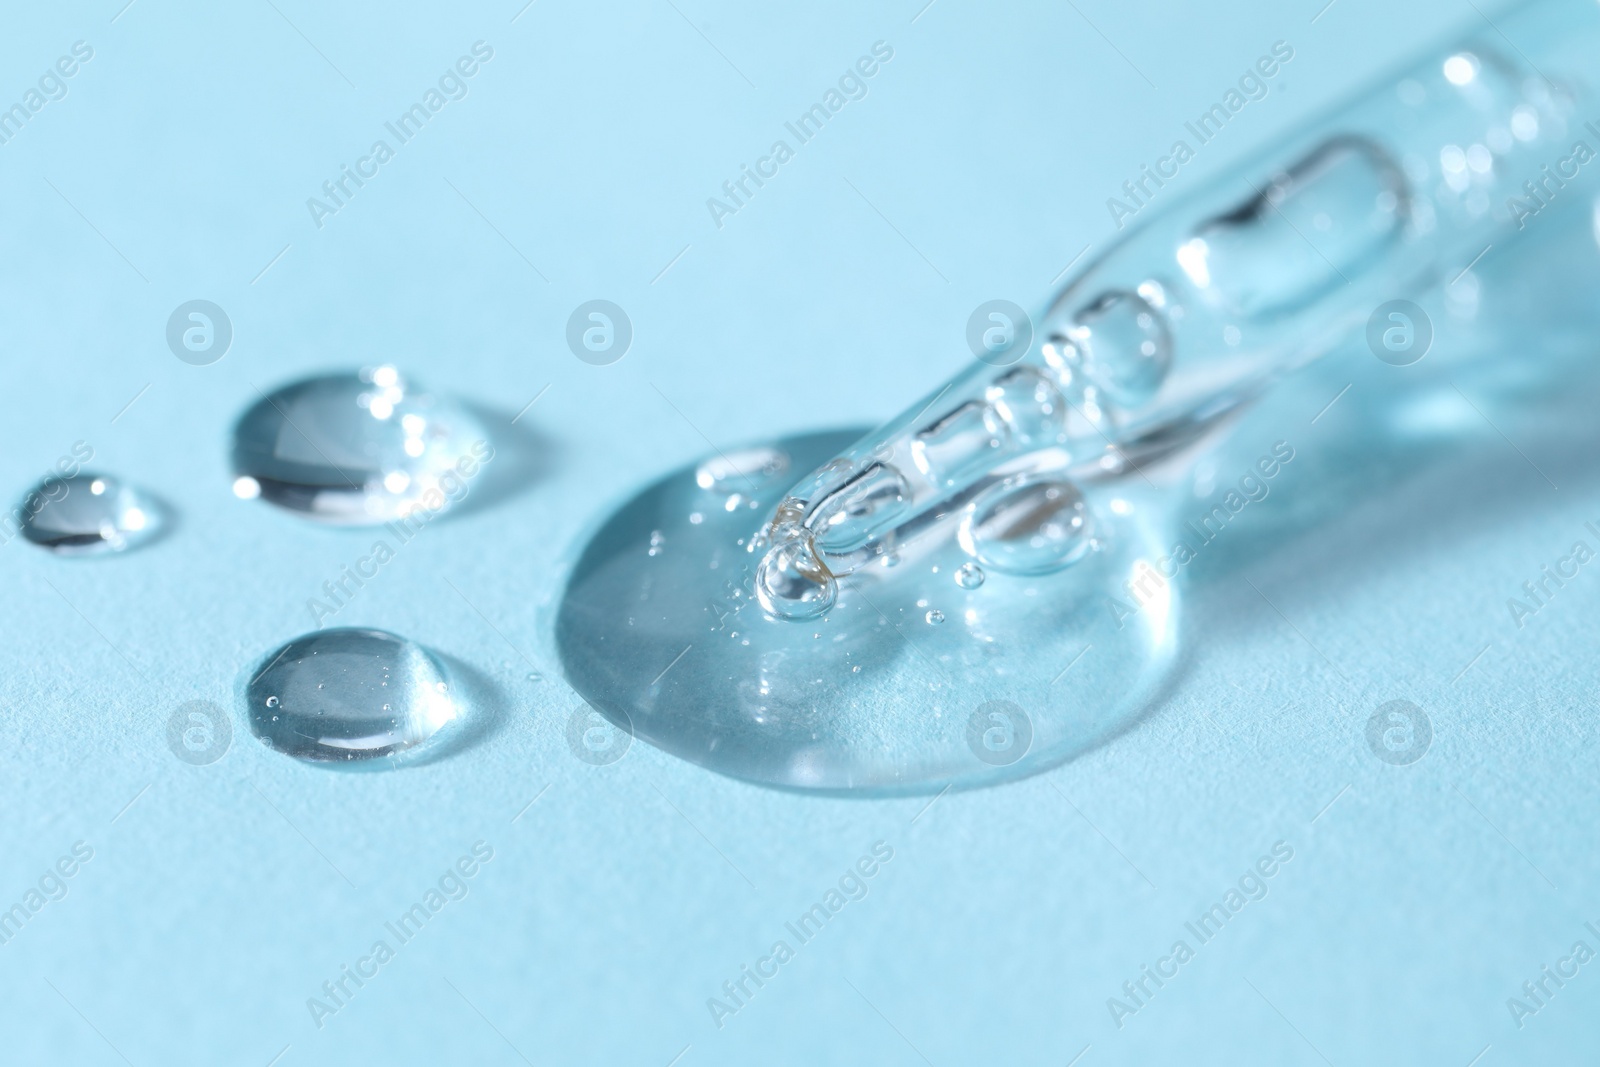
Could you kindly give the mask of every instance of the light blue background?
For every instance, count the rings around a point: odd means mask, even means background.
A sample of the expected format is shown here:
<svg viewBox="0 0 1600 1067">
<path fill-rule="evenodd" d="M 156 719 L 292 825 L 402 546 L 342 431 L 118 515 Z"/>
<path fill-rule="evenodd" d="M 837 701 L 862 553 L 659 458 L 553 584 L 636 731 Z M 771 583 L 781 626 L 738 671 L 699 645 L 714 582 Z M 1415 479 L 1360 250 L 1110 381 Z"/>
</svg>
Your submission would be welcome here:
<svg viewBox="0 0 1600 1067">
<path fill-rule="evenodd" d="M 709 446 L 886 418 L 962 364 L 966 315 L 996 295 L 1036 307 L 1069 260 L 1114 234 L 1103 202 L 1279 38 L 1296 59 L 1183 175 L 1189 187 L 1443 32 L 1484 28 L 1470 4 L 1340 0 L 1313 23 L 1320 1 L 1045 5 L 645 2 L 365 6 L 111 2 L 13 6 L 0 42 L 0 101 L 10 102 L 80 38 L 95 57 L 0 153 L 0 313 L 6 325 L 0 487 L 16 495 L 82 439 L 100 468 L 150 487 L 179 514 L 165 541 L 113 561 L 59 560 L 16 540 L 2 547 L 0 905 L 9 905 L 80 838 L 96 856 L 0 953 L 5 1061 L 88 1064 L 581 1063 L 1068 1063 L 1461 1064 L 1580 1062 L 1600 1039 L 1600 963 L 1591 964 L 1519 1032 L 1504 1002 L 1600 920 L 1593 650 L 1600 579 L 1587 571 L 1518 632 L 1503 602 L 1600 517 L 1588 471 L 1596 383 L 1579 358 L 1560 392 L 1531 383 L 1546 347 L 1591 354 L 1582 307 L 1597 273 L 1577 274 L 1567 310 L 1493 332 L 1447 324 L 1412 393 L 1387 401 L 1393 370 L 1352 349 L 1245 422 L 1217 461 L 1220 483 L 1282 437 L 1299 453 L 1245 538 L 1195 580 L 1186 660 L 1169 700 L 1113 744 L 1043 777 L 937 800 L 819 801 L 736 784 L 639 745 L 610 768 L 576 762 L 563 737 L 575 696 L 561 683 L 546 634 L 563 567 L 610 505 Z M 248 665 L 312 624 L 306 601 L 372 540 L 233 499 L 225 449 L 230 422 L 261 390 L 313 371 L 380 361 L 509 417 L 550 386 L 518 426 L 524 490 L 427 530 L 337 620 L 403 633 L 465 664 L 494 694 L 492 735 L 451 758 L 388 775 L 342 774 L 289 762 L 237 736 L 222 762 L 196 769 L 171 757 L 163 731 L 174 706 L 198 698 L 231 708 Z M 719 232 L 704 203 L 879 39 L 896 54 L 855 101 Z M 1119 1032 L 1105 1004 L 1278 839 L 1296 854 L 1255 902 Z M 316 229 L 304 203 L 480 38 L 495 58 L 341 213 Z M 305 1003 L 480 838 L 496 858 L 320 1031 Z M 705 1005 L 879 839 L 895 859 L 722 1030 Z M 572 307 L 598 296 L 627 308 L 637 335 L 624 361 L 599 369 L 573 359 L 562 337 Z M 1361 737 L 1372 708 L 1399 696 L 1426 706 L 1438 735 L 1413 767 L 1379 764 Z M 226 307 L 236 338 L 221 363 L 192 368 L 166 350 L 167 315 L 194 297 Z M 1581 210 L 1562 227 L 1577 262 L 1594 248 Z M 1386 410 L 1413 433 L 1382 429 L 1368 410 Z M 1512 355 L 1522 377 L 1481 373 Z M 1481 361 L 1453 378 L 1454 351 Z"/>
</svg>

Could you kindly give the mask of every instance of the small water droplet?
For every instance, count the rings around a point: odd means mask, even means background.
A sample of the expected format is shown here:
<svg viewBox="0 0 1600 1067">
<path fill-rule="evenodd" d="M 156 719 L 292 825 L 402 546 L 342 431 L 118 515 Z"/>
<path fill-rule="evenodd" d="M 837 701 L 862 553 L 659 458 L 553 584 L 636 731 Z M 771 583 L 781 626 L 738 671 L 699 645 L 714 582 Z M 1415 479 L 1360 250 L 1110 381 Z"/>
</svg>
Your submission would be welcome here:
<svg viewBox="0 0 1600 1067">
<path fill-rule="evenodd" d="M 954 573 L 956 583 L 961 587 L 967 589 L 975 589 L 984 584 L 986 577 L 985 572 L 976 563 L 968 562 L 959 566 Z"/>
<path fill-rule="evenodd" d="M 276 750 L 307 762 L 346 761 L 399 755 L 439 737 L 462 718 L 462 709 L 449 697 L 444 666 L 421 645 L 379 630 L 341 628 L 320 631 L 296 639 L 270 655 L 247 688 L 252 732 Z M 256 708 L 277 708 L 281 714 L 265 715 Z"/>
<path fill-rule="evenodd" d="M 31 489 L 16 510 L 21 517 L 20 531 L 28 541 L 64 555 L 90 555 L 124 551 L 154 537 L 162 528 L 164 515 L 161 506 L 150 496 L 109 476 L 84 473 L 68 478 L 47 477 Z"/>
<path fill-rule="evenodd" d="M 531 671 L 527 676 L 527 680 L 534 682 L 542 681 L 542 675 L 536 671 Z"/>
<path fill-rule="evenodd" d="M 942 624 L 945 620 L 945 615 L 940 609 L 932 609 L 926 612 L 925 617 L 926 622 L 931 625 L 935 625 Z"/>
<path fill-rule="evenodd" d="M 310 378 L 283 386 L 248 409 L 235 424 L 232 453 L 235 495 L 247 499 L 259 497 L 284 508 L 330 523 L 375 525 L 409 517 L 428 519 L 464 498 L 470 481 L 492 453 L 484 425 L 461 405 L 429 395 L 404 379 L 392 365 Z"/>
</svg>

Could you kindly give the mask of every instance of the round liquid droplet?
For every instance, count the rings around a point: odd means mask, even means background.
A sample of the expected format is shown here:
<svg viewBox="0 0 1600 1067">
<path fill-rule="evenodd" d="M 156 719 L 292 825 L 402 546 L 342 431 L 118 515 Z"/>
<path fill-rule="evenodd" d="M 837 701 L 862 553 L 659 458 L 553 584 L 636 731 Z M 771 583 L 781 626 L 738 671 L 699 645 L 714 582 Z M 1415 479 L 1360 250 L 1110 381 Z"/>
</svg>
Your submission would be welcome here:
<svg viewBox="0 0 1600 1067">
<path fill-rule="evenodd" d="M 28 541 L 64 555 L 93 555 L 124 551 L 157 536 L 163 523 L 163 510 L 152 497 L 109 476 L 83 473 L 69 478 L 47 477 L 29 491 L 17 511 L 22 517 L 20 531 Z"/>
<path fill-rule="evenodd" d="M 339 628 L 321 631 L 295 639 L 269 656 L 248 685 L 246 694 L 252 732 L 272 749 L 309 762 L 352 762 L 409 753 L 428 743 L 435 746 L 463 716 L 450 692 L 445 669 L 435 657 L 416 643 L 380 630 Z"/>
<path fill-rule="evenodd" d="M 985 566 L 1007 573 L 1023 575 L 1047 574 L 1076 562 L 1090 550 L 1092 538 L 1092 518 L 1080 492 L 1071 482 L 1049 474 L 1027 474 L 1008 479 L 985 490 L 973 503 L 957 534 L 963 548 Z"/>
<path fill-rule="evenodd" d="M 963 589 L 975 589 L 983 585 L 986 579 L 985 573 L 980 566 L 970 561 L 959 566 L 954 573 L 955 582 Z"/>
<path fill-rule="evenodd" d="M 937 625 L 942 624 L 945 620 L 945 615 L 940 609 L 931 609 L 925 613 L 925 621 L 931 625 Z"/>
<path fill-rule="evenodd" d="M 494 455 L 482 422 L 460 405 L 431 396 L 403 378 L 393 366 L 378 367 L 305 379 L 280 388 L 248 409 L 235 424 L 232 456 L 235 495 L 247 499 L 259 497 L 284 508 L 329 523 L 375 525 L 397 520 L 425 521 L 462 499 L 482 464 Z"/>
<path fill-rule="evenodd" d="M 797 534 L 770 547 L 757 566 L 755 584 L 757 597 L 764 610 L 776 618 L 795 620 L 815 618 L 825 613 L 833 606 L 838 594 L 837 581 L 817 556 L 810 538 L 802 534 Z"/>
</svg>

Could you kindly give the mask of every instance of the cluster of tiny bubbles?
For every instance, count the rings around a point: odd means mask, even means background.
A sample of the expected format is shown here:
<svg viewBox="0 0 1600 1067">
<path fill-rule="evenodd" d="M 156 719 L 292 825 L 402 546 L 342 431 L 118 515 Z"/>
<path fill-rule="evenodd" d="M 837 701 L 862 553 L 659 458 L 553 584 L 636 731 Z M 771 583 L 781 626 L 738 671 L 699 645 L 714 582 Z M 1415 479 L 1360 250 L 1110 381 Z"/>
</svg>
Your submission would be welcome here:
<svg viewBox="0 0 1600 1067">
<path fill-rule="evenodd" d="M 1010 477 L 986 489 L 971 504 L 959 528 L 957 538 L 965 551 L 986 567 L 1013 575 L 1038 575 L 1056 571 L 1080 560 L 1094 546 L 1092 517 L 1080 491 L 1071 482 L 1050 473 L 1030 473 Z"/>
<path fill-rule="evenodd" d="M 446 669 L 432 654 L 412 641 L 381 630 L 341 628 L 320 631 L 297 638 L 274 652 L 246 685 L 246 700 L 250 727 L 259 740 L 274 750 L 308 762 L 348 762 L 396 757 L 436 749 L 463 719 L 464 711 L 452 694 Z"/>
<path fill-rule="evenodd" d="M 466 481 L 493 452 L 481 421 L 459 404 L 433 396 L 405 379 L 394 366 L 382 365 L 361 370 L 317 376 L 290 383 L 265 396 L 242 415 L 235 426 L 232 450 L 235 495 L 245 499 L 259 498 L 310 518 L 337 524 L 376 525 L 402 518 L 422 507 L 435 514 L 465 495 Z"/>
<path fill-rule="evenodd" d="M 84 472 L 70 477 L 46 477 L 26 493 L 18 511 L 21 517 L 20 532 L 30 542 L 62 555 L 98 555 L 125 551 L 157 536 L 163 524 L 163 510 L 153 497 L 110 476 Z"/>
</svg>

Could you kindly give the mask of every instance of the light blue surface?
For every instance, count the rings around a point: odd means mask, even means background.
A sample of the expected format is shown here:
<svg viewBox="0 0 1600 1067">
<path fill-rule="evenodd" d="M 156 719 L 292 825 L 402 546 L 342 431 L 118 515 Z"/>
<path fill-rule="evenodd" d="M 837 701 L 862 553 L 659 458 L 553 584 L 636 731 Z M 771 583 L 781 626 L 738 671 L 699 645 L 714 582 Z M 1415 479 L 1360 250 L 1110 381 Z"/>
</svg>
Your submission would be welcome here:
<svg viewBox="0 0 1600 1067">
<path fill-rule="evenodd" d="M 1068 1063 L 1233 1062 L 1467 1064 L 1582 1062 L 1600 1036 L 1600 963 L 1591 963 L 1519 1030 L 1505 1003 L 1600 923 L 1594 672 L 1598 578 L 1586 569 L 1519 631 L 1504 602 L 1600 520 L 1592 475 L 1594 247 L 1584 204 L 1564 214 L 1562 259 L 1486 260 L 1486 278 L 1567 264 L 1563 287 L 1524 282 L 1516 326 L 1449 323 L 1407 391 L 1363 350 L 1342 353 L 1249 418 L 1216 458 L 1219 485 L 1281 438 L 1298 452 L 1250 529 L 1194 577 L 1187 660 L 1169 698 L 1130 733 L 1083 759 L 1020 784 L 926 800 L 820 801 L 739 785 L 639 745 L 607 768 L 575 761 L 564 738 L 575 697 L 560 683 L 546 633 L 563 566 L 612 504 L 715 445 L 885 418 L 960 365 L 966 315 L 997 294 L 1032 305 L 1079 250 L 1115 232 L 1103 202 L 1277 39 L 1293 42 L 1297 58 L 1183 178 L 1197 182 L 1444 31 L 1484 27 L 1460 4 L 1319 3 L 995 8 L 950 0 L 922 6 L 532 3 L 331 11 L 295 0 L 229 6 L 117 1 L 15 8 L 0 39 L 0 102 L 16 99 L 80 39 L 95 55 L 0 152 L 6 369 L 0 486 L 17 495 L 82 440 L 98 467 L 155 490 L 178 515 L 163 541 L 117 560 L 57 560 L 16 539 L 0 548 L 6 588 L 0 908 L 23 896 L 79 840 L 94 854 L 0 952 L 6 1063 L 282 1063 Z M 305 601 L 371 546 L 372 534 L 320 528 L 229 493 L 227 427 L 261 390 L 313 371 L 387 360 L 508 420 L 548 385 L 501 453 L 520 484 L 409 542 L 336 620 L 394 630 L 443 653 L 484 693 L 493 728 L 456 756 L 383 776 L 298 765 L 251 744 L 236 704 L 248 665 L 313 624 Z M 704 203 L 880 39 L 895 58 L 720 231 Z M 1106 1004 L 1279 840 L 1295 853 L 1252 903 L 1119 1030 Z M 320 230 L 304 204 L 480 39 L 494 58 Z M 851 902 L 720 1030 L 706 1006 L 880 840 L 895 853 Z M 306 1005 L 481 840 L 494 857 L 320 1029 Z M 1434 720 L 1433 750 L 1409 768 L 1374 761 L 1362 735 L 1371 710 L 1393 697 L 1417 700 Z M 563 343 L 571 308 L 598 296 L 626 307 L 637 333 L 627 358 L 608 368 L 578 362 Z M 181 764 L 166 747 L 167 716 L 189 699 L 234 709 L 234 748 L 210 767 Z M 196 297 L 226 308 L 236 336 L 220 363 L 190 367 L 165 348 L 167 315 Z M 1554 287 L 1564 311 L 1526 316 Z M 1559 354 L 1562 388 L 1537 372 Z"/>
</svg>

